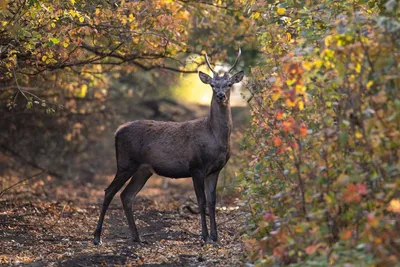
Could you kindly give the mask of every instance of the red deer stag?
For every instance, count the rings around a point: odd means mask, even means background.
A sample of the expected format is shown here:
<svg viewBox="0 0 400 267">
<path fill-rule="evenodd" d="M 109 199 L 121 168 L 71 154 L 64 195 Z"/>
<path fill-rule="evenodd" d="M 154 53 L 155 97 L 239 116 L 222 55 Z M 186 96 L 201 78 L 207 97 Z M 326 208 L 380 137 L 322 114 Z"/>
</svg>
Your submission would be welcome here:
<svg viewBox="0 0 400 267">
<path fill-rule="evenodd" d="M 216 194 L 216 187 L 219 173 L 230 157 L 230 139 L 232 124 L 230 101 L 230 91 L 233 84 L 238 83 L 244 78 L 243 70 L 230 77 L 229 73 L 235 68 L 241 53 L 239 48 L 238 56 L 229 71 L 221 75 L 212 69 L 206 53 L 205 59 L 208 66 L 213 73 L 213 78 L 200 71 L 199 75 L 201 82 L 211 85 L 213 92 L 209 116 L 184 122 L 169 122 L 146 120 L 133 121 L 119 127 L 115 134 L 115 143 L 117 166 L 117 172 L 113 181 L 105 191 L 105 195 L 96 229 L 94 233 L 94 244 L 101 244 L 101 233 L 104 217 L 107 209 L 114 196 L 132 176 L 132 179 L 121 194 L 121 198 L 133 241 L 141 242 L 133 216 L 132 203 L 135 197 L 153 173 L 170 178 L 179 178 L 192 177 L 195 192 L 201 216 L 202 239 L 207 242 L 217 241 L 218 237 L 215 216 Z M 209 208 L 210 226 L 211 230 L 209 235 L 206 222 L 205 208 L 206 202 Z"/>
</svg>

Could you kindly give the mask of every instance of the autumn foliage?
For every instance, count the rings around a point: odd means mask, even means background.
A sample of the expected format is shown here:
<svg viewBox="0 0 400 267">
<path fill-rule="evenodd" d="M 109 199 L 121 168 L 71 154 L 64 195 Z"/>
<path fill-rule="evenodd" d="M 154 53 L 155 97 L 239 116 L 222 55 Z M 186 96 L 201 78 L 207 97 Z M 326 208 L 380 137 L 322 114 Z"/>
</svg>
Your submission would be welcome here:
<svg viewBox="0 0 400 267">
<path fill-rule="evenodd" d="M 248 84 L 253 121 L 243 145 L 251 160 L 243 174 L 243 180 L 240 188 L 250 210 L 246 232 L 248 247 L 248 259 L 259 265 L 326 266 L 389 266 L 400 263 L 400 249 L 400 179 L 399 160 L 400 62 L 399 7 L 397 1 L 354 1 L 350 4 L 345 1 L 291 2 L 254 6 L 253 16 L 259 31 L 259 42 L 263 52 L 263 57 L 258 65 L 252 69 L 252 76 Z"/>
<path fill-rule="evenodd" d="M 2 118 L 0 125 L 0 144 L 2 151 L 33 167 L 70 173 L 72 168 L 83 169 L 76 155 L 81 154 L 87 163 L 94 159 L 84 151 L 97 145 L 99 134 L 114 127 L 116 121 L 112 107 L 119 113 L 131 110 L 140 117 L 147 116 L 124 98 L 128 95 L 140 98 L 143 92 L 155 91 L 158 95 L 168 95 L 167 89 L 178 79 L 169 72 L 194 73 L 205 63 L 202 56 L 206 51 L 214 60 L 225 60 L 241 46 L 245 65 L 249 67 L 247 87 L 252 120 L 242 145 L 243 170 L 238 187 L 248 212 L 243 233 L 246 251 L 246 260 L 260 266 L 396 266 L 400 260 L 400 123 L 400 8 L 397 0 L 313 1 L 246 1 L 240 0 L 218 1 L 171 0 L 153 1 L 8 0 L 0 2 L 0 107 Z M 93 167 L 84 177 L 93 176 L 101 162 Z M 150 75 L 143 72 L 149 70 L 159 70 Z M 100 146 L 93 153 L 106 150 Z M 39 167 L 44 163 L 52 168 Z M 157 105 L 154 113 L 161 113 Z"/>
</svg>

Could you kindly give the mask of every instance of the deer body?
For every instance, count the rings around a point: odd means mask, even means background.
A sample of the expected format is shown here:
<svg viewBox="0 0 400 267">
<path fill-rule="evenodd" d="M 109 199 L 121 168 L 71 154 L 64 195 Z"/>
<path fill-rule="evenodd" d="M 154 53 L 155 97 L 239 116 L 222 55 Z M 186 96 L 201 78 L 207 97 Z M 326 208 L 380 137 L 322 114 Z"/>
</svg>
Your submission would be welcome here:
<svg viewBox="0 0 400 267">
<path fill-rule="evenodd" d="M 121 198 L 134 242 L 140 240 L 133 217 L 132 206 L 133 199 L 153 173 L 170 178 L 179 178 L 192 177 L 193 182 L 201 216 L 202 236 L 204 241 L 212 240 L 217 241 L 217 232 L 215 218 L 216 188 L 219 172 L 226 164 L 230 156 L 230 138 L 232 126 L 231 110 L 229 101 L 230 93 L 230 87 L 235 83 L 240 82 L 243 77 L 243 72 L 236 73 L 232 78 L 226 74 L 222 77 L 219 76 L 212 78 L 200 71 L 200 78 L 203 82 L 211 85 L 214 89 L 209 116 L 207 117 L 184 122 L 167 122 L 147 120 L 134 121 L 120 126 L 115 135 L 115 141 L 117 160 L 117 173 L 113 181 L 105 191 L 105 197 L 95 233 L 94 244 L 101 244 L 100 236 L 105 213 L 113 197 L 132 176 L 132 179 L 121 194 Z M 208 233 L 205 214 L 206 201 L 209 208 L 211 233 Z"/>
<path fill-rule="evenodd" d="M 228 110 L 220 120 L 226 121 L 225 125 L 220 125 L 212 122 L 218 119 L 211 116 L 204 118 L 183 122 L 167 122 L 147 120 L 134 121 L 124 125 L 117 130 L 116 135 L 116 145 L 118 153 L 118 164 L 125 165 L 138 164 L 143 168 L 147 168 L 158 175 L 173 178 L 180 178 L 191 177 L 194 170 L 200 169 L 205 175 L 219 170 L 223 168 L 229 158 L 230 148 L 230 135 L 232 124 L 229 105 L 223 108 Z M 222 136 L 224 140 L 220 140 Z"/>
</svg>

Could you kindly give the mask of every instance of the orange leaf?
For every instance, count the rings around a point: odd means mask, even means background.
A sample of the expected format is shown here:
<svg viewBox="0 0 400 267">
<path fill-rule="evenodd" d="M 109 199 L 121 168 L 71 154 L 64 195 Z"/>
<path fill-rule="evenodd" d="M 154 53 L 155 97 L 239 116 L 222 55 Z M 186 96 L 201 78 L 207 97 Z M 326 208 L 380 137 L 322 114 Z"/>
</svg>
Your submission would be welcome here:
<svg viewBox="0 0 400 267">
<path fill-rule="evenodd" d="M 300 126 L 300 130 L 299 128 L 301 136 L 306 136 L 307 134 L 307 129 L 305 125 Z"/>
<path fill-rule="evenodd" d="M 349 184 L 346 189 L 343 196 L 344 201 L 348 203 L 353 203 L 358 202 L 361 200 L 361 196 L 358 189 L 357 185 L 351 184 Z"/>
<path fill-rule="evenodd" d="M 296 105 L 296 101 L 295 100 L 291 100 L 289 97 L 287 100 L 286 98 L 286 105 L 290 107 L 294 107 Z"/>
<path fill-rule="evenodd" d="M 274 146 L 278 147 L 279 146 L 281 145 L 282 141 L 279 137 L 275 137 L 273 141 L 274 142 Z"/>
<path fill-rule="evenodd" d="M 281 120 L 283 117 L 283 112 L 280 110 L 278 110 L 276 114 L 276 118 L 277 120 Z"/>
<path fill-rule="evenodd" d="M 346 231 L 342 231 L 341 236 L 343 240 L 347 240 L 351 238 L 352 236 L 352 231 L 350 230 L 344 230 Z"/>
<path fill-rule="evenodd" d="M 319 246 L 317 245 L 312 245 L 308 246 L 305 250 L 305 252 L 309 255 L 314 254 L 316 250 L 317 250 Z"/>
<path fill-rule="evenodd" d="M 273 253 L 274 256 L 282 256 L 284 254 L 285 250 L 284 246 L 278 246 L 274 248 Z"/>
<path fill-rule="evenodd" d="M 282 124 L 283 129 L 285 132 L 289 132 L 290 131 L 292 127 L 292 123 L 289 121 L 284 121 Z"/>
</svg>

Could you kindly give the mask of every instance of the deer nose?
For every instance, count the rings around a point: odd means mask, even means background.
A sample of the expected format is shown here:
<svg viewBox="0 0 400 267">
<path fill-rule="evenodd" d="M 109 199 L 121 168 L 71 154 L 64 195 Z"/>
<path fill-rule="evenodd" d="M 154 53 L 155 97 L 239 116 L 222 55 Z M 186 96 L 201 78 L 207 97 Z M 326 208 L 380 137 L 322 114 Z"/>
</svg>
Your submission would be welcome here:
<svg viewBox="0 0 400 267">
<path fill-rule="evenodd" d="M 218 92 L 216 95 L 216 97 L 220 100 L 224 100 L 226 97 L 225 93 L 221 92 Z"/>
</svg>

